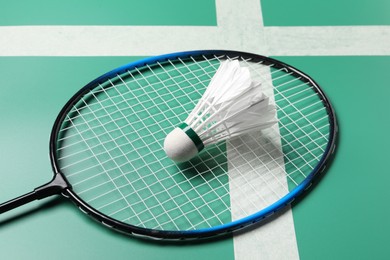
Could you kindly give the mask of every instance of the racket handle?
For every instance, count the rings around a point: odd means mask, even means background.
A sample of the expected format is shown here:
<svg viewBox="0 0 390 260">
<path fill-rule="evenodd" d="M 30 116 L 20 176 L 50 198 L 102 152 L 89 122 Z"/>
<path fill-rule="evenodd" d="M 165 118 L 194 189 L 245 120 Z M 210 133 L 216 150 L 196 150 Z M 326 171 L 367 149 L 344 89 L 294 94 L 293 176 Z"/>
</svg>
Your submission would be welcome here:
<svg viewBox="0 0 390 260">
<path fill-rule="evenodd" d="M 36 196 L 35 192 L 31 192 L 11 200 L 4 203 L 0 204 L 0 214 L 1 214 L 15 208 L 28 203 L 34 200 L 36 200 Z"/>
<path fill-rule="evenodd" d="M 33 191 L 16 198 L 8 201 L 4 203 L 0 204 L 0 214 L 8 211 L 28 203 L 32 201 L 42 199 L 53 195 L 58 194 L 64 189 L 69 187 L 68 183 L 64 179 L 58 172 L 52 180 L 48 183 L 37 188 Z"/>
</svg>

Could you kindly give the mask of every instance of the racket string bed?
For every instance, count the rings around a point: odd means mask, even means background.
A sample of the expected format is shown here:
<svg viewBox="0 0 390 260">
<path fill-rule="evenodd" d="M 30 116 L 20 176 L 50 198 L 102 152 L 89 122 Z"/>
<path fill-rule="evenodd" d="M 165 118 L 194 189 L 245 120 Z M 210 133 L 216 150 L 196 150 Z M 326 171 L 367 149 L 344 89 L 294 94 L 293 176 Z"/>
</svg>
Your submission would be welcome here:
<svg viewBox="0 0 390 260">
<path fill-rule="evenodd" d="M 157 75 L 157 74 L 152 72 L 152 74 L 146 77 L 142 75 L 140 70 L 138 69 L 136 69 L 136 73 L 141 75 L 142 80 L 143 80 L 149 85 L 156 84 L 154 85 L 163 84 L 165 83 L 161 81 L 161 80 Z M 190 80 L 195 80 L 200 81 L 199 77 L 197 77 L 193 72 L 192 73 L 190 68 L 188 68 L 182 60 L 179 60 L 182 65 L 189 71 L 191 75 Z M 167 72 L 161 64 L 159 64 L 159 65 L 168 76 L 168 80 L 172 82 L 173 82 L 174 85 L 178 85 L 178 81 L 177 83 L 169 73 L 172 73 L 173 73 L 174 70 L 170 70 L 167 74 Z M 129 89 L 129 87 L 122 77 L 118 76 L 121 82 Z M 144 131 L 148 129 L 147 126 L 142 126 L 144 127 L 139 128 L 139 131 Z M 190 88 L 195 88 L 194 86 L 190 81 L 186 80 L 186 83 L 189 83 Z M 178 101 L 176 97 L 178 95 L 172 95 L 174 100 L 175 100 L 177 104 Z M 185 78 L 187 76 L 183 74 L 183 73 L 179 71 L 179 75 Z M 115 90 L 115 86 L 113 83 L 111 79 L 110 82 L 110 83 Z M 150 137 L 153 134 L 149 132 L 145 134 Z M 155 80 L 157 79 L 157 82 L 153 82 L 153 84 L 150 80 L 152 77 L 154 81 Z M 277 194 L 277 192 L 271 188 L 272 193 Z M 142 101 L 141 103 L 138 99 L 137 101 L 137 104 L 141 104 L 142 107 Z M 203 87 L 207 87 L 205 83 L 202 83 Z M 142 122 L 142 120 L 143 119 L 139 118 L 138 122 Z M 299 95 L 300 93 L 298 92 L 297 94 L 295 91 L 294 95 Z M 172 197 L 172 201 L 175 201 L 175 198 L 177 197 Z M 203 202 L 204 203 L 207 205 L 208 205 L 206 201 L 204 199 Z M 188 197 L 186 200 L 190 202 L 192 202 L 191 201 Z M 141 211 L 141 214 L 145 213 L 146 208 L 144 211 Z M 256 191 L 256 189 L 252 187 L 252 191 Z M 283 84 L 290 84 L 291 82 L 292 81 L 285 83 Z M 156 199 L 156 194 L 154 194 L 153 198 Z M 182 104 L 181 106 L 180 106 L 182 110 L 184 108 Z M 131 72 L 127 72 L 131 75 L 134 77 Z M 150 199 L 152 197 L 147 197 L 146 200 Z M 173 66 L 175 65 L 171 62 L 169 63 Z M 141 84 L 137 81 L 135 82 L 139 85 Z M 124 97 L 119 92 L 118 95 Z M 247 180 L 246 181 L 247 184 L 251 182 Z M 289 105 L 291 106 L 295 106 L 294 105 L 290 103 Z M 241 173 L 240 175 L 242 176 L 246 176 L 245 175 Z M 196 210 L 196 206 L 195 205 L 191 205 L 195 208 Z M 186 95 L 187 99 L 189 97 L 187 93 Z M 292 134 L 294 137 L 294 133 L 292 132 L 289 133 Z M 124 100 L 124 102 L 128 102 L 130 101 Z M 143 191 L 142 187 L 139 191 Z M 113 212 L 115 213 L 115 214 L 119 212 L 117 211 Z M 163 75 L 160 72 L 159 76 Z M 202 195 L 198 193 L 197 195 L 199 196 Z M 169 211 L 173 211 L 172 210 L 171 208 L 168 212 L 169 214 Z M 146 110 L 144 106 L 142 109 Z M 126 136 L 123 132 L 121 133 L 125 136 Z M 105 207 L 108 205 L 110 205 L 111 204 L 106 204 Z M 122 175 L 126 176 L 123 172 Z M 116 189 L 120 190 L 117 186 Z M 181 208 L 177 205 L 176 207 L 179 208 Z M 296 86 L 297 89 L 300 86 Z M 105 151 L 109 153 L 111 151 Z M 193 188 L 192 188 L 192 190 L 197 190 Z M 124 197 L 124 200 L 126 200 L 126 197 Z M 148 69 L 151 70 L 150 66 Z M 220 221 L 221 225 L 223 222 Z M 103 93 L 105 92 L 103 88 Z M 131 143 L 131 142 L 129 139 L 128 141 Z M 279 195 L 278 197 L 280 198 L 281 196 Z M 121 199 L 117 200 L 115 201 L 121 201 L 119 200 Z M 182 189 L 181 192 L 184 192 Z M 97 100 L 98 102 L 99 104 L 99 100 Z M 109 181 L 113 181 L 112 179 Z M 251 169 L 254 171 L 256 170 Z M 265 200 L 264 198 L 261 199 Z M 285 77 L 285 75 L 282 76 Z M 196 87 L 199 88 L 199 86 Z M 120 113 L 122 113 L 121 110 Z M 108 116 L 110 116 L 109 113 Z M 249 187 L 251 186 L 249 185 L 248 185 Z M 135 193 L 135 191 L 132 192 Z M 256 193 L 257 192 L 253 193 L 256 194 Z M 208 207 L 209 209 L 211 208 L 209 207 Z M 198 213 L 200 213 L 199 210 Z M 159 217 L 161 215 L 160 213 Z M 127 122 L 130 123 L 132 122 Z M 141 177 L 140 180 L 142 179 Z M 207 192 L 206 195 L 208 194 Z M 134 194 L 129 194 L 132 195 Z M 213 201 L 215 200 L 210 200 Z M 120 210 L 121 211 L 124 209 Z M 181 214 L 183 213 L 182 211 Z"/>
</svg>

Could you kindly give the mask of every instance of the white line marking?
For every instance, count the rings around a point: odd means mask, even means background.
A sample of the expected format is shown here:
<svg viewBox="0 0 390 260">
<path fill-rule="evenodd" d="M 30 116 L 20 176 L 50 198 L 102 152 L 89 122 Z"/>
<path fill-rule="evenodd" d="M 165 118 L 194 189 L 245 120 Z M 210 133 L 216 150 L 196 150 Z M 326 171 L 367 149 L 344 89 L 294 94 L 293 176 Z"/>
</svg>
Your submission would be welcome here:
<svg viewBox="0 0 390 260">
<path fill-rule="evenodd" d="M 278 126 L 274 124 L 273 131 L 263 130 L 261 134 L 257 133 L 248 134 L 246 138 L 238 138 L 233 142 L 227 142 L 227 149 L 229 177 L 229 186 L 231 194 L 231 209 L 232 219 L 236 220 L 254 213 L 260 209 L 268 206 L 271 201 L 275 201 L 283 195 L 288 193 L 288 187 L 286 173 L 284 169 L 284 160 L 282 154 L 282 150 L 281 137 L 278 130 Z M 291 210 L 286 210 L 285 212 L 265 225 L 262 225 L 254 229 L 249 232 L 234 236 L 234 247 L 235 259 L 241 260 L 260 259 L 299 259 L 299 257 L 292 212 Z M 261 75 L 253 72 L 251 80 L 270 83 L 264 85 L 263 91 L 269 98 L 271 103 L 275 104 L 274 89 L 270 68 L 259 64 L 253 67 L 253 71 L 262 71 Z M 256 150 L 252 151 L 252 155 L 256 154 L 257 158 L 262 158 L 261 163 L 257 160 L 248 161 L 246 155 L 251 147 L 264 147 L 264 149 Z M 270 145 L 271 142 L 275 150 L 271 153 L 265 147 Z M 267 178 L 271 173 L 271 169 L 276 164 L 282 167 L 272 170 L 272 178 Z M 245 165 L 248 167 L 244 170 L 236 165 Z M 246 186 L 241 184 L 246 182 Z"/>
<path fill-rule="evenodd" d="M 292 213 L 291 211 L 287 211 L 284 215 L 265 225 L 260 227 L 239 235 L 233 236 L 234 248 L 234 255 L 236 260 L 265 259 L 299 259 L 299 256 Z M 229 45 L 224 45 L 227 49 L 237 49 L 251 52 L 267 54 L 268 52 L 264 37 L 264 31 L 260 1 L 253 0 L 249 1 L 241 1 L 229 0 L 228 5 L 225 1 L 217 0 L 218 20 L 218 26 L 222 30 L 220 38 L 225 39 L 227 35 L 229 39 Z M 228 143 L 227 147 L 229 178 L 231 197 L 232 218 L 235 219 L 242 217 L 242 210 L 241 205 L 247 205 L 251 206 L 253 204 L 240 203 L 240 199 L 248 197 L 242 195 L 242 191 L 240 188 L 240 183 L 243 178 L 252 180 L 252 185 L 256 187 L 264 187 L 261 178 L 257 178 L 251 179 L 251 176 L 240 175 L 230 159 L 233 154 L 240 154 L 240 150 L 232 143 Z M 273 95 L 274 91 L 270 90 L 267 94 L 274 101 Z M 253 208 L 244 208 L 248 212 L 253 212 L 257 207 Z M 261 198 L 255 198 L 256 205 L 261 202 Z M 281 151 L 281 142 L 275 145 Z M 287 181 L 283 171 L 283 178 Z M 279 135 L 276 139 L 282 140 Z M 232 42 L 235 46 L 231 48 Z"/>
<path fill-rule="evenodd" d="M 260 53 L 265 53 L 265 46 L 263 38 L 262 21 L 257 1 L 216 0 L 217 26 L 93 26 L 8 26 L 0 27 L 0 56 L 148 56 L 185 50 L 206 49 L 226 49 L 241 50 Z"/>
<path fill-rule="evenodd" d="M 317 27 L 262 27 L 257 24 L 246 25 L 240 24 L 231 24 L 227 27 L 217 26 L 193 26 L 189 27 L 163 26 L 29 26 L 6 26 L 0 27 L 0 56 L 147 56 L 184 50 L 205 49 L 228 49 L 239 50 L 277 56 L 336 55 L 390 55 L 390 26 L 351 26 L 329 27 L 325 26 Z"/>
<path fill-rule="evenodd" d="M 270 54 L 275 56 L 280 55 L 298 56 L 323 55 L 327 56 L 334 55 L 390 55 L 390 26 L 323 26 L 319 27 L 265 27 L 264 30 Z"/>
<path fill-rule="evenodd" d="M 284 260 L 286 259 L 291 260 L 299 259 L 299 255 L 297 245 L 293 220 L 292 211 L 288 210 L 270 222 L 255 229 L 247 233 L 240 234 L 235 236 L 234 238 L 235 260 Z"/>
</svg>

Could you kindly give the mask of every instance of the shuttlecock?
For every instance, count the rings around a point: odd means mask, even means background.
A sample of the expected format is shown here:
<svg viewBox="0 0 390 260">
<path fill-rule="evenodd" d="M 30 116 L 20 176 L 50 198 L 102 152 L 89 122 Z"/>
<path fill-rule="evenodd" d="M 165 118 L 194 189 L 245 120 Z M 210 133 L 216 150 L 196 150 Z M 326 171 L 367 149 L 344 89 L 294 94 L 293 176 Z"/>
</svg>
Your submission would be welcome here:
<svg viewBox="0 0 390 260">
<path fill-rule="evenodd" d="M 164 149 L 168 157 L 177 162 L 182 162 L 187 161 L 196 156 L 205 146 L 258 129 L 268 128 L 276 123 L 276 111 L 275 106 L 269 103 L 269 98 L 261 91 L 261 83 L 252 81 L 249 69 L 246 67 L 241 67 L 237 60 L 231 61 L 227 60 L 222 63 L 213 77 L 205 92 L 195 107 L 184 122 L 167 135 L 164 142 Z"/>
</svg>

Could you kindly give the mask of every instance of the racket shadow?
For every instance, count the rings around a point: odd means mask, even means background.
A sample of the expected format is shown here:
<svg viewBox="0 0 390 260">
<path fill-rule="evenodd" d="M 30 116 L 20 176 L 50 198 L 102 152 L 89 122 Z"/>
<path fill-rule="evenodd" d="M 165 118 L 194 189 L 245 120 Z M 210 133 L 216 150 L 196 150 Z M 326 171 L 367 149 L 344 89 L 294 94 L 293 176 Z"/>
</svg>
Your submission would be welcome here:
<svg viewBox="0 0 390 260">
<path fill-rule="evenodd" d="M 3 220 L 0 220 L 0 229 L 4 226 L 10 225 L 11 223 L 15 223 L 31 216 L 38 212 L 43 212 L 51 210 L 51 209 L 56 207 L 61 204 L 63 204 L 66 199 L 61 196 L 57 196 L 50 199 L 49 199 L 38 206 L 33 208 L 29 210 L 24 211 L 20 213 L 7 218 Z"/>
</svg>

